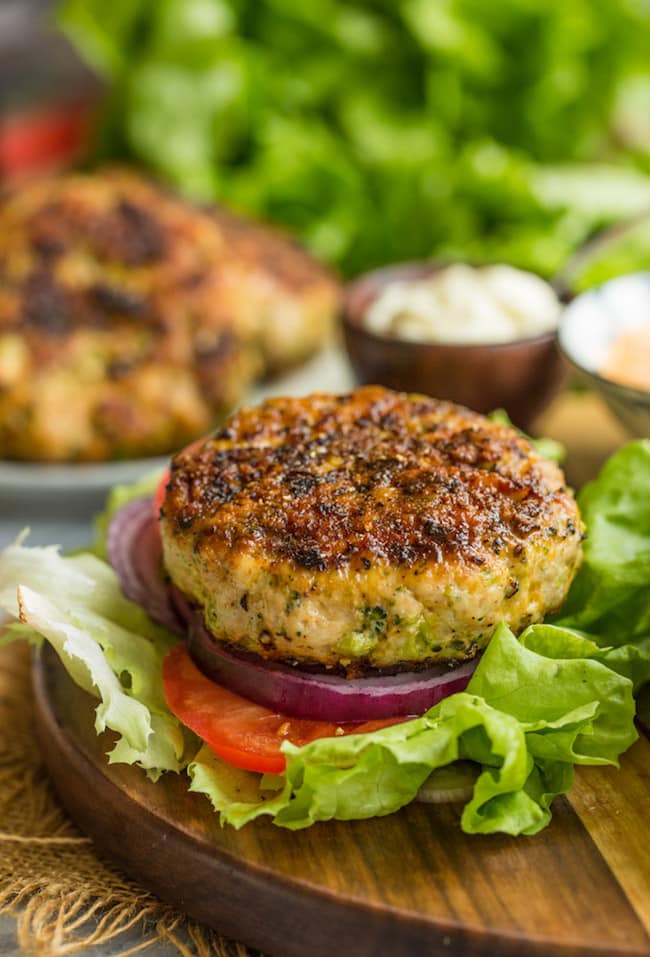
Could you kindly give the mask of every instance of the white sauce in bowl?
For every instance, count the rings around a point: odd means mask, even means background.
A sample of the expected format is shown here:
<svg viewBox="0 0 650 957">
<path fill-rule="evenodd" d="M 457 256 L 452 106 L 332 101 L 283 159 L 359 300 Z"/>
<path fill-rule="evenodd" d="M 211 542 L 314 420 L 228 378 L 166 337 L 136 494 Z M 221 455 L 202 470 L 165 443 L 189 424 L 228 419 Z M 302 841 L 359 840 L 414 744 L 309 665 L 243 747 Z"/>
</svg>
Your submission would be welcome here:
<svg viewBox="0 0 650 957">
<path fill-rule="evenodd" d="M 423 278 L 397 281 L 388 284 L 371 304 L 365 314 L 364 323 L 367 329 L 374 333 L 404 340 L 425 343 L 468 344 L 501 343 L 531 338 L 554 330 L 558 325 L 561 309 L 559 301 L 551 286 L 536 275 L 505 265 L 494 265 L 477 268 L 455 263 Z"/>
</svg>

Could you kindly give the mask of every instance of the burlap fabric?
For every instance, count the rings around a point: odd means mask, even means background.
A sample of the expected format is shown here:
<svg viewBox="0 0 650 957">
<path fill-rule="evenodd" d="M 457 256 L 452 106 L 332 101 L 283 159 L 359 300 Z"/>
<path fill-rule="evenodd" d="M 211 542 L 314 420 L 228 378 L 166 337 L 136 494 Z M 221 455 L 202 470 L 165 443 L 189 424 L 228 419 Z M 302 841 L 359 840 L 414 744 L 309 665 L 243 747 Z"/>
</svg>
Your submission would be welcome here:
<svg viewBox="0 0 650 957">
<path fill-rule="evenodd" d="M 29 649 L 21 642 L 0 649 L 0 913 L 16 914 L 19 946 L 25 954 L 37 957 L 53 957 L 82 952 L 114 940 L 115 955 L 124 956 L 146 950 L 157 942 L 167 941 L 186 957 L 247 957 L 249 951 L 240 945 L 227 942 L 160 901 L 96 855 L 90 843 L 69 820 L 57 800 L 43 768 L 33 726 Z M 131 930 L 126 948 L 119 940 Z"/>
</svg>

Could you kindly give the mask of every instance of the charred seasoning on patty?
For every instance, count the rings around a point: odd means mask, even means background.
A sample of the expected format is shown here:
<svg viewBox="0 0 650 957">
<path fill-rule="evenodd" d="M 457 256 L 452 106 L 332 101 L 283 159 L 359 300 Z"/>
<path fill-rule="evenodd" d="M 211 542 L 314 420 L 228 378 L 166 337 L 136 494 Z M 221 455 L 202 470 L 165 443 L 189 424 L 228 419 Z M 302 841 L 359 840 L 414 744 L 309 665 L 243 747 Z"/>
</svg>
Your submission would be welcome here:
<svg viewBox="0 0 650 957">
<path fill-rule="evenodd" d="M 204 527 L 206 538 L 222 536 L 228 547 L 263 548 L 306 568 L 332 569 L 353 562 L 359 556 L 414 566 L 421 559 L 441 561 L 454 556 L 479 565 L 485 561 L 480 550 L 496 542 L 516 544 L 540 528 L 552 500 L 567 496 L 563 485 L 551 488 L 547 463 L 530 461 L 528 443 L 509 429 L 498 428 L 481 416 L 432 399 L 399 401 L 378 389 L 372 402 L 366 389 L 361 395 L 340 397 L 333 408 L 316 396 L 309 421 L 294 411 L 290 400 L 271 400 L 257 410 L 241 412 L 196 455 L 175 458 L 171 485 L 175 517 L 183 529 Z"/>
</svg>

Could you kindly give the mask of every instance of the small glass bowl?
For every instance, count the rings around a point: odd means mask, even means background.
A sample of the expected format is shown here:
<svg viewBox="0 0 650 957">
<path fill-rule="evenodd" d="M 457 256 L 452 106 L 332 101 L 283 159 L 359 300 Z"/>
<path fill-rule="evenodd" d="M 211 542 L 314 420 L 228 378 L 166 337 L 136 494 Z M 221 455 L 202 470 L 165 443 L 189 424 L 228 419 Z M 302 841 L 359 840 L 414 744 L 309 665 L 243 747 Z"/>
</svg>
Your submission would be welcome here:
<svg viewBox="0 0 650 957">
<path fill-rule="evenodd" d="M 603 374 L 602 370 L 615 340 L 622 333 L 631 329 L 650 326 L 650 272 L 646 271 L 618 277 L 579 295 L 569 304 L 564 313 L 558 335 L 560 349 L 568 360 L 594 389 L 599 392 L 615 416 L 636 436 L 650 437 L 650 391 L 621 383 Z"/>
</svg>

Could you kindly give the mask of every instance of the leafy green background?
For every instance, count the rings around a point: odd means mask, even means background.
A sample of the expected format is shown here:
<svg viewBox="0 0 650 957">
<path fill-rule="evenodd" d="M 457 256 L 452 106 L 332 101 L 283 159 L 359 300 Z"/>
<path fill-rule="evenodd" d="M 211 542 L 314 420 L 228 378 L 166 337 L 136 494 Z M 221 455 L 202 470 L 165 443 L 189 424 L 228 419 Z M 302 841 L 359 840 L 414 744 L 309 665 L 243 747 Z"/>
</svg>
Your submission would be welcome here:
<svg viewBox="0 0 650 957">
<path fill-rule="evenodd" d="M 349 274 L 392 260 L 436 256 L 507 261 L 551 275 L 586 238 L 604 224 L 650 208 L 650 80 L 645 53 L 650 47 L 650 12 L 640 0 L 308 0 L 65 0 L 59 11 L 60 23 L 88 60 L 108 79 L 110 93 L 97 132 L 95 159 L 135 158 L 197 199 L 220 199 L 239 209 L 288 226 L 317 253 Z"/>
</svg>

